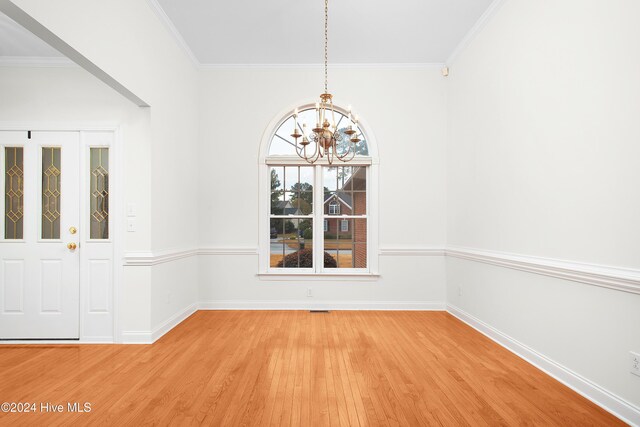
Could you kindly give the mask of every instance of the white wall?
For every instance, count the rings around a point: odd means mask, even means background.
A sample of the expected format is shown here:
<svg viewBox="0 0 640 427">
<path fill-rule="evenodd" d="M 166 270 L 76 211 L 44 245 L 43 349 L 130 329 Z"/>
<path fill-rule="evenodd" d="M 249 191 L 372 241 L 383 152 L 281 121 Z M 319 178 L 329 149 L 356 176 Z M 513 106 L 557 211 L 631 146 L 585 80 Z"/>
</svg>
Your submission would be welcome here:
<svg viewBox="0 0 640 427">
<path fill-rule="evenodd" d="M 448 245 L 621 267 L 640 269 L 640 166 L 640 126 L 640 26 L 640 3 L 633 1 L 540 1 L 508 0 L 464 52 L 452 63 L 448 86 Z M 640 377 L 629 374 L 629 350 L 640 352 L 640 295 L 606 289 L 458 259 L 448 259 L 448 302 L 631 403 L 640 406 Z"/>
<path fill-rule="evenodd" d="M 56 3 L 43 0 L 14 0 L 15 4 L 151 106 L 148 112 L 149 120 L 148 137 L 151 149 L 146 156 L 130 156 L 126 159 L 143 168 L 149 168 L 150 182 L 145 185 L 143 197 L 127 198 L 126 202 L 136 204 L 138 212 L 136 233 L 149 234 L 149 240 L 143 247 L 126 247 L 130 251 L 151 251 L 155 253 L 195 247 L 197 243 L 197 182 L 196 169 L 198 130 L 197 98 L 198 72 L 194 65 L 157 17 L 145 1 L 118 0 L 107 2 L 95 0 L 70 0 Z M 172 280 L 182 269 L 176 263 L 172 274 L 146 272 L 145 277 L 155 277 L 148 289 L 147 299 L 151 312 L 150 331 L 185 308 L 176 305 L 186 302 L 170 297 L 180 294 L 194 295 L 197 285 L 193 277 L 185 276 L 182 281 Z M 158 266 L 133 267 L 153 270 Z M 138 285 L 125 282 L 124 287 Z M 163 265 L 162 272 L 170 267 Z M 139 185 L 133 180 L 130 185 Z M 125 279 L 130 276 L 125 271 Z"/>
<path fill-rule="evenodd" d="M 124 152 L 123 179 L 125 184 L 121 198 L 129 200 L 139 200 L 139 213 L 142 223 L 137 233 L 126 233 L 124 243 L 127 250 L 140 251 L 149 247 L 150 231 L 144 224 L 144 218 L 148 216 L 150 176 L 150 166 L 148 162 L 134 160 L 150 157 L 149 120 L 148 110 L 138 108 L 79 67 L 65 68 L 46 68 L 0 67 L 0 122 L 31 123 L 115 124 L 120 126 Z M 128 330 L 149 330 L 149 315 L 144 308 L 148 303 L 148 291 L 149 281 L 138 275 L 135 279 L 131 276 L 135 272 L 125 271 L 125 284 L 122 288 L 121 326 Z M 144 292 L 140 292 L 141 287 L 147 290 L 146 302 Z"/>
<path fill-rule="evenodd" d="M 336 104 L 350 104 L 371 126 L 377 140 L 380 160 L 379 173 L 379 206 L 380 222 L 379 238 L 381 248 L 407 248 L 443 247 L 445 242 L 445 146 L 446 132 L 445 109 L 445 82 L 437 67 L 426 69 L 338 69 L 330 71 L 330 90 L 336 95 Z M 237 68 L 202 71 L 201 96 L 200 196 L 202 203 L 200 211 L 200 246 L 206 248 L 258 248 L 258 152 L 263 133 L 273 118 L 287 106 L 314 100 L 322 90 L 322 70 L 293 68 Z M 201 273 L 200 296 L 203 301 L 222 300 L 231 305 L 252 300 L 257 305 L 272 301 L 301 301 L 305 303 L 340 302 L 444 302 L 444 262 L 442 257 L 405 257 L 385 256 L 380 259 L 380 279 L 369 282 L 309 282 L 302 279 L 295 282 L 274 282 L 260 280 L 257 276 L 259 258 L 255 255 L 202 255 L 200 265 Z M 305 298 L 308 285 L 314 288 L 314 298 Z"/>
</svg>

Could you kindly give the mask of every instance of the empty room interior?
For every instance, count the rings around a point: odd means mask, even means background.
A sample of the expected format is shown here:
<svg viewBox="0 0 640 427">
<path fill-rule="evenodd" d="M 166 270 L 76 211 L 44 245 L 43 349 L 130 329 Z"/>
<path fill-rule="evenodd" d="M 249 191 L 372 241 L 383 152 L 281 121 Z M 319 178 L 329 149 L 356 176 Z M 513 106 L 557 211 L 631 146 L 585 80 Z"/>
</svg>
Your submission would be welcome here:
<svg viewBox="0 0 640 427">
<path fill-rule="evenodd" d="M 0 425 L 108 425 L 479 426 L 483 425 L 640 426 L 640 2 L 633 0 L 398 0 L 391 2 L 357 0 L 63 0 L 0 0 L 0 381 Z"/>
</svg>

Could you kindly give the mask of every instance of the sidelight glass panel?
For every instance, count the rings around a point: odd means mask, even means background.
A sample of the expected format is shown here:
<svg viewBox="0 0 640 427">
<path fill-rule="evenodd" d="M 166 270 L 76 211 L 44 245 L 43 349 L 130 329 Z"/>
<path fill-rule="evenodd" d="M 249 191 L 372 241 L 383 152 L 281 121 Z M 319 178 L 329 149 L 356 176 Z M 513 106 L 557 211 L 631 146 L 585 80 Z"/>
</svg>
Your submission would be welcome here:
<svg viewBox="0 0 640 427">
<path fill-rule="evenodd" d="M 23 239 L 24 212 L 24 174 L 23 159 L 24 153 L 22 147 L 5 147 L 5 239 Z"/>
<path fill-rule="evenodd" d="M 42 147 L 42 230 L 41 235 L 43 239 L 60 239 L 60 219 L 61 213 L 60 209 L 61 195 L 61 147 Z"/>
<path fill-rule="evenodd" d="M 109 148 L 90 148 L 90 239 L 109 239 Z"/>
</svg>

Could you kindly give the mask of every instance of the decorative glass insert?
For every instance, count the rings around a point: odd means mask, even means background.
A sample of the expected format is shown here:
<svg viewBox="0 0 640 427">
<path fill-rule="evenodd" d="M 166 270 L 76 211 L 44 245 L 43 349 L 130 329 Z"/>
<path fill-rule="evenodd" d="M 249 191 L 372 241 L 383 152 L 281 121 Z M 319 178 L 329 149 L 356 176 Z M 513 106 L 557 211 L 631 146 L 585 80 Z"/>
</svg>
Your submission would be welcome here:
<svg viewBox="0 0 640 427">
<path fill-rule="evenodd" d="M 5 239 L 23 239 L 24 212 L 24 152 L 22 147 L 5 147 Z"/>
<path fill-rule="evenodd" d="M 60 211 L 61 193 L 61 147 L 42 147 L 42 231 L 41 233 L 42 239 L 60 239 L 60 219 L 61 215 Z"/>
<path fill-rule="evenodd" d="M 292 114 L 282 123 L 274 135 L 269 148 L 269 155 L 293 155 L 297 157 L 295 139 L 289 135 L 293 134 L 294 126 L 294 119 Z M 344 132 L 352 122 L 348 118 L 347 116 L 338 111 L 335 111 L 335 120 L 338 129 L 343 135 L 343 141 L 339 143 L 337 148 L 341 153 L 345 151 L 346 145 L 350 143 L 349 138 Z M 308 135 L 311 129 L 302 128 L 302 123 L 307 123 L 310 127 L 315 121 L 315 109 L 310 108 L 299 111 L 298 122 L 299 131 Z M 368 156 L 369 154 L 366 139 L 362 133 L 358 132 L 356 136 L 362 140 L 356 144 L 356 156 Z M 313 152 L 314 144 L 312 143 L 307 149 Z"/>
<path fill-rule="evenodd" d="M 90 148 L 90 233 L 90 239 L 109 239 L 109 148 Z"/>
</svg>

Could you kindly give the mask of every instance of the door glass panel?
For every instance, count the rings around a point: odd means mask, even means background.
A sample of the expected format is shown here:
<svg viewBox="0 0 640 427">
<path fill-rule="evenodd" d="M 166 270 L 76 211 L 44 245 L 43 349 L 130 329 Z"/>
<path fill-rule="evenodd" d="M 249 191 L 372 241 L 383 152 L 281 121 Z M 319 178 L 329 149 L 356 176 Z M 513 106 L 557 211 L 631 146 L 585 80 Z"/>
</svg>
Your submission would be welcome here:
<svg viewBox="0 0 640 427">
<path fill-rule="evenodd" d="M 90 198 L 91 202 L 90 209 L 90 239 L 109 239 L 109 223 L 108 219 L 109 213 L 109 148 L 90 148 Z"/>
<path fill-rule="evenodd" d="M 23 151 L 23 147 L 5 147 L 5 239 L 23 239 L 24 207 L 24 186 Z"/>
<path fill-rule="evenodd" d="M 61 173 L 61 151 L 60 147 L 42 147 L 42 154 L 42 239 L 60 239 L 60 229 Z"/>
</svg>

